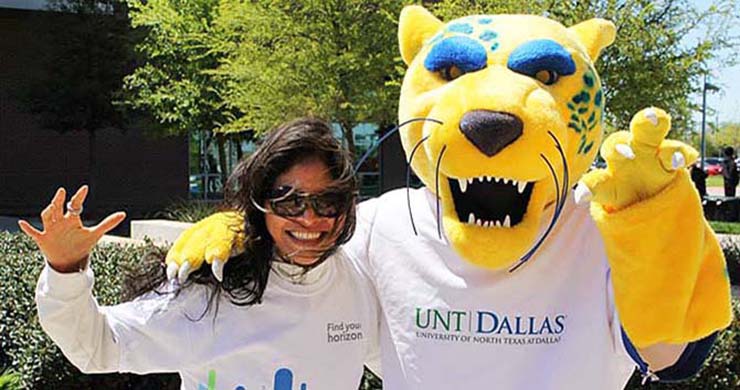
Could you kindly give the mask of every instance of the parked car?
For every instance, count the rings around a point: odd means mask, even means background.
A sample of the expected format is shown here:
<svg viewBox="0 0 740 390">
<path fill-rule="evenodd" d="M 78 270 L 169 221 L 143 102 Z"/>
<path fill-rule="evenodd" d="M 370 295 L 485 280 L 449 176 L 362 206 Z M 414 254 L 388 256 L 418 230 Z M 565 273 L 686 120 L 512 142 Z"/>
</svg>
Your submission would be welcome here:
<svg viewBox="0 0 740 390">
<path fill-rule="evenodd" d="M 704 160 L 704 170 L 707 174 L 709 176 L 719 175 L 722 174 L 723 166 L 722 167 L 723 158 L 719 157 L 706 157 Z"/>
</svg>

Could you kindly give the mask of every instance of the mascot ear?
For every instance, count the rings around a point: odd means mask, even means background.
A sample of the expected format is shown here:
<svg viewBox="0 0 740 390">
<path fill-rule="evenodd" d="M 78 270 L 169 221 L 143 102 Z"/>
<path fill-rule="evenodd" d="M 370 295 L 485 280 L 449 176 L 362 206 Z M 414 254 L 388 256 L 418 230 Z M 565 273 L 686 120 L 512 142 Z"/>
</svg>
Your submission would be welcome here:
<svg viewBox="0 0 740 390">
<path fill-rule="evenodd" d="M 400 15 L 399 22 L 399 31 L 398 29 L 400 51 L 404 62 L 408 65 L 420 50 L 425 40 L 429 38 L 442 28 L 443 23 L 423 7 L 415 5 L 404 7 Z"/>
<path fill-rule="evenodd" d="M 568 28 L 577 35 L 580 41 L 586 48 L 591 61 L 595 62 L 603 49 L 614 42 L 616 35 L 616 26 L 611 22 L 603 19 L 595 18 L 577 24 Z"/>
</svg>

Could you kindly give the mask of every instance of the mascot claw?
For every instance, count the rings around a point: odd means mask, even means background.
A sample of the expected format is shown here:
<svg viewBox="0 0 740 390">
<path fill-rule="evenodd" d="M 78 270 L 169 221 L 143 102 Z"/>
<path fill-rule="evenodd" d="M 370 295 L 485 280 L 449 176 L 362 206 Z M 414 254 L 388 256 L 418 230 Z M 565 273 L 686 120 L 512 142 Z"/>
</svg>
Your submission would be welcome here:
<svg viewBox="0 0 740 390">
<path fill-rule="evenodd" d="M 203 262 L 210 263 L 212 273 L 215 279 L 222 283 L 225 263 L 228 259 L 244 252 L 244 243 L 245 237 L 243 229 L 244 221 L 243 216 L 236 212 L 221 212 L 212 215 L 200 221 L 183 232 L 170 249 L 165 260 L 167 267 L 166 273 L 169 280 L 173 280 L 177 277 L 180 283 L 184 283 L 192 272 L 200 268 Z"/>
<path fill-rule="evenodd" d="M 197 269 L 192 268 L 189 262 L 184 262 L 180 267 L 176 262 L 168 263 L 166 272 L 168 280 L 173 280 L 176 276 L 181 284 L 185 282 L 190 274 Z M 223 276 L 224 262 L 215 258 L 211 264 L 211 271 L 216 280 L 223 283 Z"/>
<path fill-rule="evenodd" d="M 672 157 L 672 166 L 674 170 L 676 170 L 682 168 L 686 166 L 686 159 L 683 154 L 679 151 L 675 151 Z"/>
<path fill-rule="evenodd" d="M 579 182 L 576 187 L 574 191 L 574 200 L 577 205 L 582 205 L 587 203 L 591 201 L 593 195 L 587 185 L 583 184 L 584 183 Z"/>
<path fill-rule="evenodd" d="M 214 276 L 219 282 L 223 282 L 223 274 L 224 262 L 218 259 L 214 259 L 213 263 L 211 265 L 212 272 Z"/>
<path fill-rule="evenodd" d="M 630 146 L 626 144 L 616 144 L 615 149 L 619 154 L 623 156 L 629 160 L 634 160 L 636 156 L 634 152 Z"/>
</svg>

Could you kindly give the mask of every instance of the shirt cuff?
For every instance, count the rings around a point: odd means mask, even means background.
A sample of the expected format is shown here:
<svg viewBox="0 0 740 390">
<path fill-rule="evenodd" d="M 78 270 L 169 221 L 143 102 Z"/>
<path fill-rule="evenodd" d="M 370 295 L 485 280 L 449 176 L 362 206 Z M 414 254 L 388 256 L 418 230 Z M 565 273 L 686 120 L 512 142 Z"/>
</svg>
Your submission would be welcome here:
<svg viewBox="0 0 740 390">
<path fill-rule="evenodd" d="M 82 295 L 89 294 L 93 287 L 94 281 L 94 273 L 89 265 L 83 269 L 77 272 L 67 273 L 61 273 L 55 270 L 46 262 L 40 276 L 37 288 L 37 294 L 61 300 L 72 300 Z"/>
</svg>

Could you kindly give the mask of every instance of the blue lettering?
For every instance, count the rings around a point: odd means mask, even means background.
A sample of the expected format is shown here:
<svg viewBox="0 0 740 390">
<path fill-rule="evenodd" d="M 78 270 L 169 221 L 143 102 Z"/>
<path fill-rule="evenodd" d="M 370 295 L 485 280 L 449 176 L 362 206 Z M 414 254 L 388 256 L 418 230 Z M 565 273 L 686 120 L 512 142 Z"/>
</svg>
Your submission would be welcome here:
<svg viewBox="0 0 740 390">
<path fill-rule="evenodd" d="M 518 316 L 515 318 L 516 322 L 516 327 L 515 325 L 516 331 L 515 335 L 525 335 L 529 332 L 525 331 L 522 331 L 521 326 L 521 322 L 522 318 L 519 316 Z"/>
<path fill-rule="evenodd" d="M 478 322 L 477 333 L 482 333 L 487 334 L 495 332 L 499 324 L 499 320 L 495 312 L 478 311 Z M 491 322 L 491 326 L 488 328 L 484 328 L 484 322 L 486 317 L 490 318 Z"/>
<path fill-rule="evenodd" d="M 535 317 L 531 316 L 527 318 L 529 318 L 529 335 L 539 335 L 540 333 L 536 331 L 535 323 L 536 319 Z"/>
<path fill-rule="evenodd" d="M 560 334 L 564 331 L 565 325 L 564 326 L 565 315 L 559 315 L 555 317 L 556 330 L 555 331 L 556 334 Z"/>
<path fill-rule="evenodd" d="M 545 331 L 546 328 L 547 330 L 547 334 L 551 334 L 553 333 L 552 330 L 550 323 L 550 321 L 548 317 L 545 317 L 542 325 L 540 328 L 540 334 L 544 333 Z"/>
<path fill-rule="evenodd" d="M 507 333 L 510 335 L 513 333 L 509 321 L 508 317 L 504 316 L 502 322 L 501 320 L 501 325 L 497 334 L 501 334 L 504 330 L 505 327 L 507 329 Z"/>
</svg>

